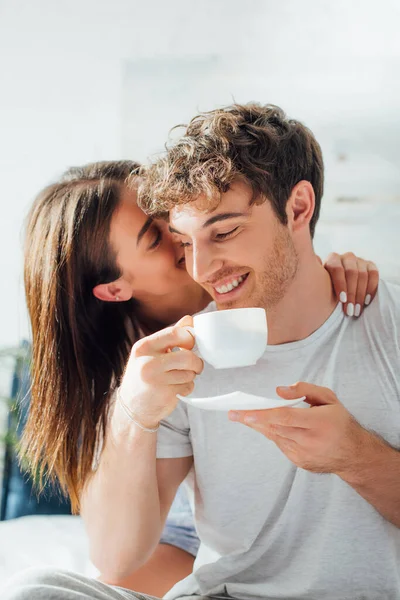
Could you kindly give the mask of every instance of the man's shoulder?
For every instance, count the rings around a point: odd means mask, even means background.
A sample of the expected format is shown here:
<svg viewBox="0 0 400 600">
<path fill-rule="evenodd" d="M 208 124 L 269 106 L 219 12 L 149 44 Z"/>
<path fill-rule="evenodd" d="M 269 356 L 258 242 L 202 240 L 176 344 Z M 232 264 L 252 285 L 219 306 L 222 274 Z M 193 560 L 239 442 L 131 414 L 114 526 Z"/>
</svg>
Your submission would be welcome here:
<svg viewBox="0 0 400 600">
<path fill-rule="evenodd" d="M 376 297 L 372 305 L 376 302 L 380 309 L 380 312 L 384 315 L 400 314 L 400 284 L 384 280 L 381 280 L 377 291 Z"/>
<path fill-rule="evenodd" d="M 365 322 L 374 327 L 375 331 L 379 328 L 383 333 L 396 338 L 400 343 L 400 285 L 386 280 L 381 280 L 378 289 L 376 296 L 369 307 L 367 307 L 364 313 Z"/>
</svg>

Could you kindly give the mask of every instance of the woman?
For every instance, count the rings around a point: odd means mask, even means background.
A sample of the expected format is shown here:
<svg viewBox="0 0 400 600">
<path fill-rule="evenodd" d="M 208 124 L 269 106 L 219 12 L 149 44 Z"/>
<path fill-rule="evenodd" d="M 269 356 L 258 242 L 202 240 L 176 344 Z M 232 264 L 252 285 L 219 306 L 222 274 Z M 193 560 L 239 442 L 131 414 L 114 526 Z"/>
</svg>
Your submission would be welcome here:
<svg viewBox="0 0 400 600">
<path fill-rule="evenodd" d="M 182 316 L 201 311 L 211 299 L 186 273 L 182 249 L 173 242 L 166 223 L 148 218 L 137 206 L 134 186 L 127 185 L 137 178 L 138 164 L 128 161 L 93 164 L 67 171 L 60 181 L 44 189 L 35 201 L 28 219 L 25 255 L 25 285 L 33 339 L 31 409 L 23 440 L 22 454 L 29 460 L 32 472 L 59 482 L 63 491 L 69 494 L 74 512 L 79 512 L 82 493 L 90 497 L 90 485 L 108 428 L 112 391 L 121 381 L 132 345 L 138 339 L 179 320 Z M 190 574 L 197 547 L 191 525 L 188 531 L 194 546 L 172 538 L 168 522 L 161 543 L 146 565 L 128 577 L 106 582 L 161 597 L 176 581 Z M 373 297 L 377 283 L 377 275 L 373 264 L 345 255 L 342 262 L 334 255 L 327 266 L 337 295 L 347 310 L 347 303 L 363 305 Z M 94 511 L 83 510 L 83 516 L 92 543 L 106 539 L 112 544 L 112 528 L 106 529 L 107 535 L 97 537 L 101 524 Z M 100 500 L 94 495 L 87 504 L 92 507 Z M 114 517 L 102 507 L 109 521 Z M 122 471 L 117 482 L 125 479 Z"/>
</svg>

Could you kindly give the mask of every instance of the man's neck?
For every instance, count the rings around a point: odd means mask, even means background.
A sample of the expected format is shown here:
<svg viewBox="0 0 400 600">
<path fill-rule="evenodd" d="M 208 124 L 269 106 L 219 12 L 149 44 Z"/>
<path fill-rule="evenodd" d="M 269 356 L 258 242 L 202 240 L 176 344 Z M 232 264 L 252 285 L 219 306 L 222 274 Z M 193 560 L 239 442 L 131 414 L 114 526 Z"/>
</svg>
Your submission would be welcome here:
<svg viewBox="0 0 400 600">
<path fill-rule="evenodd" d="M 282 300 L 273 308 L 267 310 L 268 332 L 268 345 L 276 345 L 301 340 L 306 338 L 322 326 L 332 313 L 337 303 L 332 287 L 330 276 L 313 252 L 300 260 L 298 270 L 294 279 Z"/>
</svg>

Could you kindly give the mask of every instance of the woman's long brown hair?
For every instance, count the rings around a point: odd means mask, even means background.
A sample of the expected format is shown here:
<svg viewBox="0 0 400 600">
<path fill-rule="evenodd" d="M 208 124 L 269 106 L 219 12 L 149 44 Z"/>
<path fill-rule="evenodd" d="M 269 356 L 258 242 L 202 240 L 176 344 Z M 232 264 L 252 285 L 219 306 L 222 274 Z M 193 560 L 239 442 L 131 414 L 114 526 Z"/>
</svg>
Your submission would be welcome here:
<svg viewBox="0 0 400 600">
<path fill-rule="evenodd" d="M 122 275 L 117 265 L 116 256 L 109 244 L 110 221 L 119 201 L 122 187 L 129 176 L 137 171 L 139 164 L 129 161 L 95 163 L 67 171 L 59 182 L 47 187 L 37 197 L 28 216 L 26 235 L 24 277 L 26 295 L 32 330 L 32 378 L 30 410 L 21 445 L 21 456 L 39 480 L 39 491 L 46 480 L 57 482 L 64 494 L 69 494 L 73 511 L 78 513 L 81 490 L 91 471 L 97 444 L 105 434 L 111 389 L 121 377 L 133 342 L 139 337 L 139 323 L 136 317 L 134 299 L 124 303 L 102 302 L 93 295 L 92 290 L 98 284 L 114 281 Z"/>
</svg>

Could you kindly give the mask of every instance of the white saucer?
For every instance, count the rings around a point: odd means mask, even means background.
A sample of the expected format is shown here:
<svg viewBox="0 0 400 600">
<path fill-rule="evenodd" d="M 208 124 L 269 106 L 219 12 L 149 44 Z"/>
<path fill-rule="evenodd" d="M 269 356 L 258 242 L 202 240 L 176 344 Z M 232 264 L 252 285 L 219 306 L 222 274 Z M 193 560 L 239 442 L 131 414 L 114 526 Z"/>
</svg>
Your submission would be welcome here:
<svg viewBox="0 0 400 600">
<path fill-rule="evenodd" d="M 295 406 L 305 400 L 305 396 L 292 400 L 285 400 L 278 398 L 270 399 L 238 391 L 218 396 L 199 398 L 188 396 L 177 395 L 178 398 L 188 404 L 201 409 L 225 411 L 234 410 L 256 410 Z"/>
</svg>

